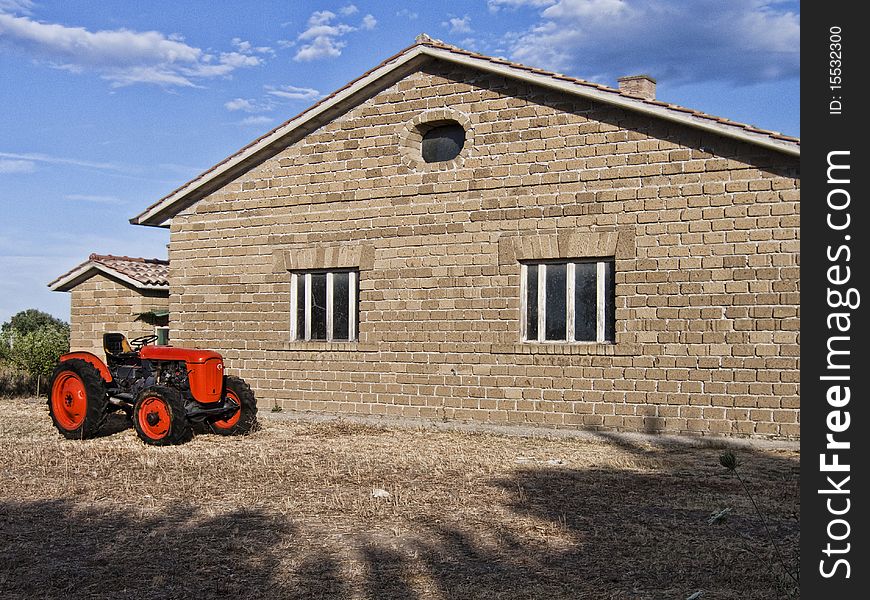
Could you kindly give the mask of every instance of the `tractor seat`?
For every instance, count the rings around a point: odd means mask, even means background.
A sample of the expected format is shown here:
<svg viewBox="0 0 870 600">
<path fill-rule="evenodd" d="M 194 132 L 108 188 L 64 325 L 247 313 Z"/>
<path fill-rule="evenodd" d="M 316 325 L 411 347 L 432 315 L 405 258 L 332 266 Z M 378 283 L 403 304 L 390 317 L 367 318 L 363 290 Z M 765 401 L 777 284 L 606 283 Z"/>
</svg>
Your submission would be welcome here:
<svg viewBox="0 0 870 600">
<path fill-rule="evenodd" d="M 108 362 L 116 364 L 126 364 L 138 361 L 138 356 L 133 350 L 125 336 L 120 333 L 105 333 L 103 336 L 103 344 Z"/>
</svg>

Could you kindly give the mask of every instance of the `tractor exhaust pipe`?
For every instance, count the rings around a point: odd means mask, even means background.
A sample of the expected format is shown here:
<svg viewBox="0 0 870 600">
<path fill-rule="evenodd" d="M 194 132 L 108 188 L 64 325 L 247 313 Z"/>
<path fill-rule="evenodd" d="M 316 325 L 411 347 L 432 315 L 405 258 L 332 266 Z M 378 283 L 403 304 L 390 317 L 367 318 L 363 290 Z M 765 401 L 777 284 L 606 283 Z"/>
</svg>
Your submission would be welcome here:
<svg viewBox="0 0 870 600">
<path fill-rule="evenodd" d="M 108 400 L 110 404 L 117 406 L 126 410 L 132 410 L 135 399 L 132 394 L 121 392 L 108 397 Z"/>
</svg>

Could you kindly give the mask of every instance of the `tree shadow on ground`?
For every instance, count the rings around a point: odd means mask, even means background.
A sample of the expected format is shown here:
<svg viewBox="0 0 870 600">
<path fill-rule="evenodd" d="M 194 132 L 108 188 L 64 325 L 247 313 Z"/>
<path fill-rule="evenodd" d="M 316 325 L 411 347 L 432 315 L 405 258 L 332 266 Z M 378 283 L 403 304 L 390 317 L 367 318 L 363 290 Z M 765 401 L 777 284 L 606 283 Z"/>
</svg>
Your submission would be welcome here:
<svg viewBox="0 0 870 600">
<path fill-rule="evenodd" d="M 492 482 L 510 494 L 507 514 L 540 523 L 541 535 L 518 537 L 510 524 L 493 523 L 489 532 L 462 526 L 461 522 L 431 526 L 433 542 L 420 555 L 443 598 L 546 598 L 635 599 L 686 598 L 696 591 L 704 591 L 704 598 L 757 599 L 783 598 L 795 591 L 784 571 L 776 563 L 774 550 L 768 542 L 762 525 L 736 479 L 718 464 L 718 450 L 709 451 L 710 467 L 697 465 L 678 449 L 670 449 L 666 469 L 647 472 L 608 469 L 522 468 L 511 477 Z M 768 520 L 773 536 L 793 571 L 799 565 L 799 484 L 796 461 L 748 450 L 742 452 L 747 482 Z M 728 524 L 710 524 L 711 513 L 726 507 L 733 508 Z M 480 543 L 485 534 L 495 535 L 495 543 Z"/>
<path fill-rule="evenodd" d="M 283 538 L 293 535 L 294 528 L 284 520 L 267 516 L 257 511 L 238 511 L 214 517 L 203 516 L 196 508 L 181 505 L 170 512 L 156 515 L 144 512 L 133 505 L 126 511 L 115 506 L 111 509 L 87 508 L 70 500 L 5 504 L 0 505 L 0 538 L 4 539 L 0 553 L 0 585 L 4 598 L 128 598 L 149 599 L 218 597 L 239 598 L 262 597 L 288 597 L 274 577 L 278 560 L 272 548 Z"/>
<path fill-rule="evenodd" d="M 725 506 L 714 498 L 716 488 L 720 488 L 724 498 L 729 483 L 694 485 L 690 474 L 667 476 L 600 471 L 568 471 L 557 473 L 535 470 L 524 472 L 503 484 L 522 488 L 524 498 L 513 505 L 517 512 L 555 523 L 562 522 L 565 529 L 574 534 L 577 544 L 565 550 L 534 555 L 553 583 L 560 583 L 563 590 L 586 597 L 631 598 L 686 597 L 697 590 L 715 591 L 706 597 L 761 598 L 779 597 L 779 575 L 760 563 L 745 569 L 746 561 L 756 562 L 756 557 L 746 549 L 742 535 L 749 539 L 760 556 L 773 557 L 772 549 L 767 545 L 761 523 L 741 500 L 727 530 L 708 523 L 712 511 Z M 774 537 L 796 551 L 799 535 L 799 523 L 773 515 Z M 698 501 L 675 506 L 673 498 L 685 498 L 687 486 L 695 490 Z M 533 577 L 540 572 L 534 567 L 529 575 Z"/>
<path fill-rule="evenodd" d="M 627 469 L 589 465 L 523 465 L 508 475 L 483 483 L 503 501 L 487 506 L 456 506 L 400 519 L 405 535 L 386 533 L 396 520 L 345 521 L 344 534 L 301 518 L 296 522 L 278 513 L 257 509 L 219 513 L 220 507 L 182 505 L 160 512 L 100 506 L 71 499 L 26 503 L 0 502 L 0 586 L 6 598 L 248 598 L 449 598 L 682 599 L 701 589 L 706 599 L 765 599 L 787 597 L 780 568 L 771 564 L 773 553 L 759 520 L 734 477 L 718 464 L 718 451 L 636 445 L 637 465 Z M 744 477 L 767 517 L 780 549 L 796 567 L 799 536 L 798 461 L 786 455 L 739 450 Z M 726 527 L 708 524 L 711 512 L 729 506 L 733 515 Z"/>
</svg>

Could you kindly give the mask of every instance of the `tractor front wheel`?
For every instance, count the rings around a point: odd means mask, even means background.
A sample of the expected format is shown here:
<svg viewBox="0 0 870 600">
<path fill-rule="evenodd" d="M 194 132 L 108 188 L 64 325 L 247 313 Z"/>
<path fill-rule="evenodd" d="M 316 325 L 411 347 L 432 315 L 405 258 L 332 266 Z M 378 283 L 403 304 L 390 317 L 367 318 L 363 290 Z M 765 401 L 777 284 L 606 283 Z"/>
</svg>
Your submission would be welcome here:
<svg viewBox="0 0 870 600">
<path fill-rule="evenodd" d="M 180 393 L 171 387 L 155 386 L 142 391 L 133 406 L 132 417 L 133 425 L 139 437 L 147 444 L 160 446 L 178 444 L 188 441 L 192 436 L 192 430 L 191 425 L 187 417 L 183 399 Z"/>
<path fill-rule="evenodd" d="M 105 420 L 107 414 L 108 400 L 104 382 L 98 370 L 92 365 L 82 359 L 69 359 L 59 363 L 53 373 L 48 402 L 49 413 L 55 426 L 62 435 L 69 439 L 87 439 L 95 436 Z"/>
<path fill-rule="evenodd" d="M 250 387 L 243 379 L 232 376 L 225 376 L 225 387 L 226 397 L 238 404 L 240 408 L 231 415 L 223 419 L 211 420 L 210 425 L 213 432 L 222 435 L 244 435 L 250 433 L 256 425 L 257 406 L 253 392 Z"/>
</svg>

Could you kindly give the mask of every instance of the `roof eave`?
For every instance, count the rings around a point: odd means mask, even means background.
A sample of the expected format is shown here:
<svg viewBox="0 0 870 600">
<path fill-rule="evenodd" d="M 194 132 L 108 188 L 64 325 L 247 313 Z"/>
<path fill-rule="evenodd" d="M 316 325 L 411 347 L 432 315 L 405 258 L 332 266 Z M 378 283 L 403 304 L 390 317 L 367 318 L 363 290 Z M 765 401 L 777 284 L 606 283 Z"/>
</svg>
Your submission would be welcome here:
<svg viewBox="0 0 870 600">
<path fill-rule="evenodd" d="M 64 275 L 49 283 L 48 286 L 51 291 L 56 291 L 67 292 L 91 277 L 97 272 L 101 272 L 130 285 L 140 290 L 149 291 L 169 291 L 169 285 L 162 285 L 146 284 L 136 280 L 124 274 L 99 263 L 88 262 L 83 264 Z"/>
</svg>

